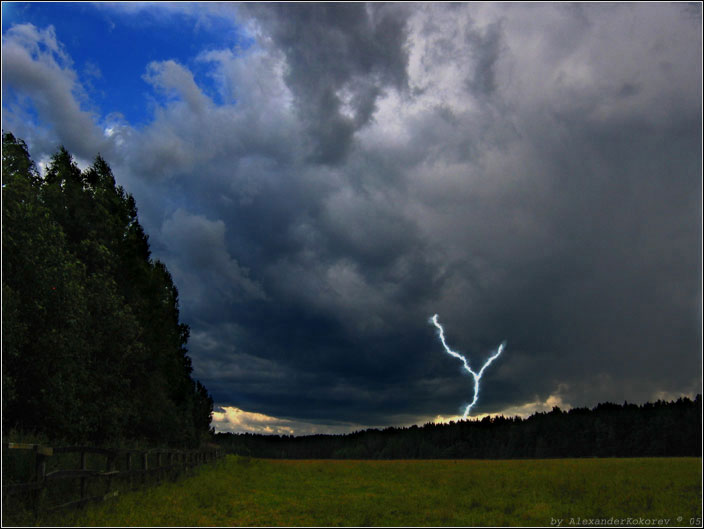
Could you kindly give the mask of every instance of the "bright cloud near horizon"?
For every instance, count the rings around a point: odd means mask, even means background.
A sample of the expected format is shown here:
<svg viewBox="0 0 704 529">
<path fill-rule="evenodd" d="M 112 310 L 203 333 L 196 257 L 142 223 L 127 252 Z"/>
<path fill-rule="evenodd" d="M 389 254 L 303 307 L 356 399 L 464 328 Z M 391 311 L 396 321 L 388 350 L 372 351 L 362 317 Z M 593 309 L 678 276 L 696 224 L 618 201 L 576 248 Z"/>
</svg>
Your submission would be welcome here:
<svg viewBox="0 0 704 529">
<path fill-rule="evenodd" d="M 2 3 L 2 128 L 25 140 L 40 168 L 62 144 L 86 167 L 99 152 L 136 202 L 155 257 L 166 263 L 180 292 L 181 320 L 192 328 L 189 350 L 195 373 L 215 399 L 217 430 L 296 434 L 346 431 L 456 419 L 467 404 L 471 380 L 443 350 L 426 318 L 440 312 L 454 348 L 481 366 L 497 343 L 507 339 L 511 351 L 482 378 L 481 398 L 473 410 L 477 417 L 498 413 L 524 415 L 558 406 L 592 406 L 602 401 L 637 402 L 702 392 L 702 5 L 682 3 L 432 3 Z"/>
</svg>

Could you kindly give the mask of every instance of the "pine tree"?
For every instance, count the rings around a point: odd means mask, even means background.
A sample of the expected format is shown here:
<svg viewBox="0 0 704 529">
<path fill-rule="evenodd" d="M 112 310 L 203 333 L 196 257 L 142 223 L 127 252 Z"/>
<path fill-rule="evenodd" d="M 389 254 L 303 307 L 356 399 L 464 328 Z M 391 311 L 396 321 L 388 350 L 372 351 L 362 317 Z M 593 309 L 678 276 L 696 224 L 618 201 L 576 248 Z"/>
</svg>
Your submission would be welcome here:
<svg viewBox="0 0 704 529">
<path fill-rule="evenodd" d="M 99 154 L 89 169 L 81 173 L 69 152 L 62 146 L 52 158 L 43 180 L 38 173 L 23 142 L 9 133 L 3 135 L 3 317 L 4 338 L 3 373 L 4 430 L 14 427 L 39 431 L 65 440 L 88 440 L 106 444 L 119 439 L 137 438 L 156 444 L 195 445 L 208 434 L 213 402 L 204 386 L 191 378 L 192 366 L 186 347 L 190 329 L 179 321 L 178 292 L 164 263 L 151 259 L 148 238 L 138 220 L 136 201 L 117 184 L 109 166 Z"/>
</svg>

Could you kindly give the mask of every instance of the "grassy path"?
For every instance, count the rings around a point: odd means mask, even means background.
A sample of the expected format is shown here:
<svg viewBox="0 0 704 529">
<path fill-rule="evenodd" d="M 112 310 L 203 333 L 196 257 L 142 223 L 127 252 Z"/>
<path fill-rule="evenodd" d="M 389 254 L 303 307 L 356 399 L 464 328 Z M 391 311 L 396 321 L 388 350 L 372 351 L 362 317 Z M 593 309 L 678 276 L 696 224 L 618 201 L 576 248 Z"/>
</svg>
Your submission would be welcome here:
<svg viewBox="0 0 704 529">
<path fill-rule="evenodd" d="M 229 456 L 216 466 L 203 467 L 194 477 L 125 495 L 113 501 L 43 522 L 47 524 L 96 526 L 390 526 L 550 525 L 553 519 L 563 519 L 562 526 L 570 526 L 570 519 L 619 518 L 669 519 L 669 526 L 688 525 L 690 518 L 701 517 L 701 458 L 527 460 L 501 461 L 471 460 L 447 461 L 300 461 L 252 460 Z"/>
</svg>

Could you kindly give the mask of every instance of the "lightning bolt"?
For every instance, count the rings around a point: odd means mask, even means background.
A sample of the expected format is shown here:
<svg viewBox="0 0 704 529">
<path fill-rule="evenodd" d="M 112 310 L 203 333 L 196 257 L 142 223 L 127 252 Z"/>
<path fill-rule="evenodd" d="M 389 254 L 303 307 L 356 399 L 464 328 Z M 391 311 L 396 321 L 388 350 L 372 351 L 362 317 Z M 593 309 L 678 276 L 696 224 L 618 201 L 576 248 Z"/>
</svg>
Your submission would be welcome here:
<svg viewBox="0 0 704 529">
<path fill-rule="evenodd" d="M 466 358 L 462 355 L 452 350 L 447 344 L 445 338 L 444 329 L 438 321 L 438 315 L 434 314 L 429 320 L 438 330 L 438 335 L 447 353 L 462 361 L 464 369 L 472 375 L 474 382 L 474 394 L 472 402 L 466 407 L 463 418 L 467 419 L 470 410 L 477 403 L 479 392 L 479 382 L 486 368 L 497 358 L 501 355 L 506 345 L 506 341 L 503 341 L 498 347 L 495 354 L 489 358 L 477 373 L 472 370 Z"/>
</svg>

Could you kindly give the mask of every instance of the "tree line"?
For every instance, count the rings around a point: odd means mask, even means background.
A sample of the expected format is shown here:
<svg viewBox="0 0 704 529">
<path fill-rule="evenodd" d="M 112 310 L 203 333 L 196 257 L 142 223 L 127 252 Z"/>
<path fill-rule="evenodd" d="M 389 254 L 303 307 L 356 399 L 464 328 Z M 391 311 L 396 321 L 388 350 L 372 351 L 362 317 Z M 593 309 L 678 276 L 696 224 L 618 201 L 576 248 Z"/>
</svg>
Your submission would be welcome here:
<svg viewBox="0 0 704 529">
<path fill-rule="evenodd" d="M 300 437 L 243 433 L 216 433 L 215 440 L 230 452 L 248 456 L 266 458 L 403 459 L 448 459 L 471 458 L 494 459 L 529 458 L 690 456 L 702 456 L 702 405 L 701 394 L 694 399 L 682 398 L 672 402 L 659 401 L 642 405 L 605 403 L 592 408 L 573 408 L 566 412 L 554 407 L 552 411 L 536 413 L 526 419 L 499 416 L 440 424 L 431 423 L 401 428 L 371 429 L 344 435 L 312 435 Z"/>
<path fill-rule="evenodd" d="M 138 220 L 135 199 L 116 183 L 110 167 L 99 154 L 88 169 L 81 171 L 66 148 L 60 147 L 41 176 L 23 141 L 3 132 L 2 161 L 2 303 L 3 349 L 2 358 L 3 434 L 12 430 L 41 434 L 53 440 L 102 444 L 130 440 L 156 445 L 195 446 L 212 434 L 210 425 L 214 403 L 206 388 L 191 377 L 192 369 L 186 346 L 190 328 L 179 320 L 178 291 L 164 263 L 152 258 L 148 238 Z"/>
</svg>

